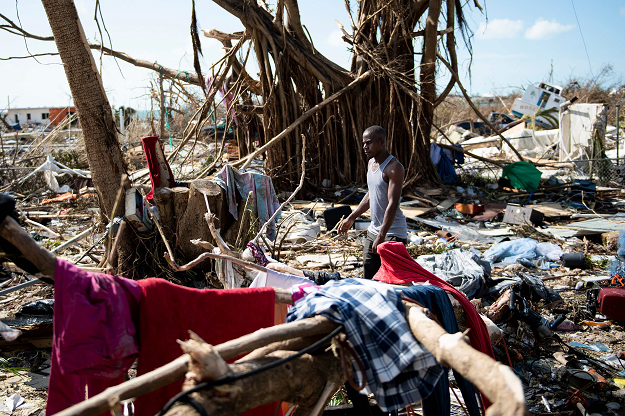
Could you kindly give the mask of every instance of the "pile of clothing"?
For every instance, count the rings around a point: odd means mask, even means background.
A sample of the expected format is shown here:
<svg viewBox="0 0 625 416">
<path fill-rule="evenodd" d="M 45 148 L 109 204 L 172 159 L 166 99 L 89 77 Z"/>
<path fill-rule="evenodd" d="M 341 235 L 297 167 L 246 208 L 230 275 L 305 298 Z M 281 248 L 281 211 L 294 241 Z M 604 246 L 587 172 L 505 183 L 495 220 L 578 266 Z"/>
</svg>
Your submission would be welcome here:
<svg viewBox="0 0 625 416">
<path fill-rule="evenodd" d="M 142 375 L 175 360 L 181 353 L 177 339 L 187 339 L 189 329 L 213 346 L 280 322 L 290 322 L 317 315 L 324 316 L 342 325 L 353 353 L 352 362 L 357 385 L 366 385 L 362 393 L 372 393 L 382 411 L 393 412 L 422 400 L 425 413 L 448 415 L 450 403 L 447 372 L 414 337 L 406 320 L 402 300 L 408 298 L 430 309 L 449 333 L 459 332 L 458 325 L 448 294 L 452 294 L 465 309 L 471 345 L 492 357 L 492 349 L 485 325 L 464 294 L 424 269 L 410 257 L 402 243 L 386 242 L 377 247 L 383 264 L 374 281 L 361 279 L 343 279 L 331 274 L 314 274 L 314 280 L 271 271 L 261 274 L 248 289 L 203 290 L 181 287 L 161 279 L 152 278 L 136 281 L 114 276 L 85 272 L 62 260 L 58 260 L 55 278 L 55 300 L 53 352 L 47 413 L 53 414 L 83 400 L 86 386 L 91 397 L 121 382 L 128 369 L 138 359 L 137 375 Z M 182 380 L 140 397 L 135 402 L 135 413 L 140 416 L 154 416 L 168 400 L 182 390 Z M 295 305 L 285 314 L 278 318 L 273 287 L 290 287 Z M 470 415 L 477 416 L 480 412 L 473 387 L 459 375 L 455 375 Z M 277 402 L 251 410 L 245 414 L 274 415 Z M 406 284 L 411 282 L 420 283 L 413 286 L 399 287 L 383 283 Z"/>
</svg>

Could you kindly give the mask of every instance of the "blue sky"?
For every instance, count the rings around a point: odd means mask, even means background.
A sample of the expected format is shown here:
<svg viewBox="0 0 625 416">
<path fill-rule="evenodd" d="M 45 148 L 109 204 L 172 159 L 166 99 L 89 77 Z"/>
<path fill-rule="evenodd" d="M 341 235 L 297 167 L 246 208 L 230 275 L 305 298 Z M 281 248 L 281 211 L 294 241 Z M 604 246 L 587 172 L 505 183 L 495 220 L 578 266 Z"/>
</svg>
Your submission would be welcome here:
<svg viewBox="0 0 625 416">
<path fill-rule="evenodd" d="M 589 63 L 580 34 L 580 26 L 586 43 L 593 73 L 597 74 L 604 65 L 611 64 L 615 72 L 611 82 L 621 79 L 625 62 L 620 43 L 625 39 L 625 1 L 608 0 L 594 1 L 574 0 L 579 26 L 575 17 L 571 0 L 534 1 L 487 1 L 484 14 L 473 7 L 471 0 L 465 8 L 468 22 L 474 33 L 471 79 L 468 75 L 469 54 L 461 47 L 459 51 L 463 83 L 472 94 L 479 95 L 495 92 L 502 94 L 548 78 L 552 60 L 554 82 L 564 82 L 570 77 L 586 77 L 590 75 Z M 189 32 L 191 1 L 167 2 L 159 0 L 108 0 L 101 3 L 103 17 L 115 49 L 126 52 L 137 59 L 155 60 L 165 66 L 192 71 L 192 50 Z M 11 100 L 11 107 L 65 106 L 72 99 L 59 57 L 41 57 L 38 63 L 31 59 L 8 61 L 0 61 L 0 110 Z M 336 19 L 349 28 L 349 19 L 342 0 L 300 0 L 302 20 L 311 33 L 316 48 L 343 67 L 349 67 L 350 57 L 346 44 L 341 41 Z M 121 72 L 112 58 L 104 56 L 102 62 L 103 83 L 113 106 L 131 106 L 140 110 L 149 109 L 148 87 L 154 79 L 153 72 L 118 61 Z M 210 1 L 198 0 L 196 6 L 200 29 L 214 28 L 225 31 L 243 30 L 238 20 Z M 51 34 L 41 2 L 34 0 L 20 0 L 17 4 L 22 26 L 29 32 L 44 36 Z M 94 19 L 95 0 L 75 0 L 86 35 L 90 41 L 99 41 L 99 36 Z M 0 57 L 27 55 L 24 39 L 0 31 Z M 223 55 L 220 42 L 203 37 L 202 42 L 205 70 Z M 52 52 L 56 50 L 52 43 L 27 40 L 30 53 Z M 6 0 L 0 3 L 0 13 L 16 20 L 16 2 Z M 446 85 L 448 76 L 442 69 L 439 73 L 440 86 Z"/>
</svg>

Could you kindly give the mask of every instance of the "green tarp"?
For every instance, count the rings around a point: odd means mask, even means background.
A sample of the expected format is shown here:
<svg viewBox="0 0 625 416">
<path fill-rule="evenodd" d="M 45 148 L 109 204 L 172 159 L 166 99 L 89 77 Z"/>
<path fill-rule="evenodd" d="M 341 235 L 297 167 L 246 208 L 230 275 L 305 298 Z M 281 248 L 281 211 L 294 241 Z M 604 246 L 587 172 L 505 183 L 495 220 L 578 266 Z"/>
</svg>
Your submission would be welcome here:
<svg viewBox="0 0 625 416">
<path fill-rule="evenodd" d="M 508 178 L 514 188 L 530 191 L 537 191 L 542 173 L 542 172 L 533 165 L 527 162 L 521 161 L 504 166 L 502 174 L 502 178 Z"/>
</svg>

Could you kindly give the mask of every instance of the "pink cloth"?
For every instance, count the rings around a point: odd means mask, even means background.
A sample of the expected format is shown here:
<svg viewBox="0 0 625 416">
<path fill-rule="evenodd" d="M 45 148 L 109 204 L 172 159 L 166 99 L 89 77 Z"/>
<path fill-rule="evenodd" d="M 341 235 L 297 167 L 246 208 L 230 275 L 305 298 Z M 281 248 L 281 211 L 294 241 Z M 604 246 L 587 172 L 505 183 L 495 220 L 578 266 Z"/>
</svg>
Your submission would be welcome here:
<svg viewBox="0 0 625 416">
<path fill-rule="evenodd" d="M 137 313 L 142 294 L 141 288 L 137 282 L 120 277 L 84 271 L 63 260 L 58 259 L 55 274 L 55 302 L 53 324 L 53 339 L 50 376 L 46 414 L 51 415 L 67 408 L 85 399 L 85 386 L 88 386 L 88 396 L 92 397 L 108 387 L 121 383 L 124 374 L 136 359 L 139 350 L 135 337 L 136 332 L 133 316 Z"/>
</svg>

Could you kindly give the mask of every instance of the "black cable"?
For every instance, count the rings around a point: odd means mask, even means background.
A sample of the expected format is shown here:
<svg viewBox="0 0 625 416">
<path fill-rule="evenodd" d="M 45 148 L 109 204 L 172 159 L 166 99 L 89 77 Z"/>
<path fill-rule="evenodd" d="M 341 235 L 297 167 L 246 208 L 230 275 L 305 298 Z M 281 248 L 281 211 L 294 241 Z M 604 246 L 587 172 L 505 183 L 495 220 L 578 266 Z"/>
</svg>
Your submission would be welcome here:
<svg viewBox="0 0 625 416">
<path fill-rule="evenodd" d="M 323 338 L 289 357 L 284 358 L 274 362 L 257 368 L 246 373 L 243 373 L 205 382 L 201 383 L 190 389 L 182 392 L 170 399 L 156 416 L 163 416 L 177 402 L 182 400 L 190 394 L 207 388 L 231 383 L 247 377 L 249 377 L 270 369 L 277 367 L 285 363 L 293 360 L 307 353 L 316 349 L 338 334 L 343 328 L 342 324 Z M 189 402 L 189 403 L 195 408 L 194 402 Z"/>
<path fill-rule="evenodd" d="M 207 412 L 201 404 L 189 396 L 185 396 L 180 399 L 180 401 L 188 404 L 192 406 L 200 415 L 201 416 L 208 416 Z"/>
</svg>

